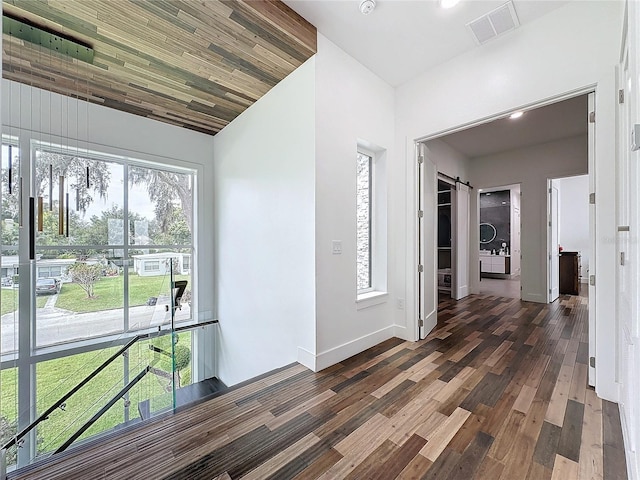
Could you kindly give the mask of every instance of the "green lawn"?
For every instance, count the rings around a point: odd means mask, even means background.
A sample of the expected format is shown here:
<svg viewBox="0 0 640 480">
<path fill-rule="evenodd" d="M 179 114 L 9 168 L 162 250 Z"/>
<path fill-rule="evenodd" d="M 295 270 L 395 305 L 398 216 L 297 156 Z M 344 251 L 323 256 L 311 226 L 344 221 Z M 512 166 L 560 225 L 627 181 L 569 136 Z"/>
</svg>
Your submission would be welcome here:
<svg viewBox="0 0 640 480">
<path fill-rule="evenodd" d="M 13 312 L 16 310 L 18 298 L 18 289 L 10 289 L 2 288 L 0 291 L 0 300 L 1 306 L 0 311 L 0 315 L 4 315 L 8 313 Z M 43 308 L 47 302 L 48 296 L 36 296 L 36 308 Z"/>
<path fill-rule="evenodd" d="M 68 400 L 64 411 L 59 409 L 52 413 L 49 418 L 38 427 L 39 452 L 54 450 L 73 433 L 123 387 L 124 357 L 120 357 Z M 38 413 L 42 412 L 84 378 L 115 351 L 117 346 L 103 351 L 80 354 L 37 364 L 36 378 L 37 405 Z M 123 308 L 123 276 L 101 278 L 95 285 L 95 299 L 87 299 L 85 293 L 77 284 L 69 283 L 63 284 L 55 306 L 80 313 Z M 168 379 L 149 373 L 130 391 L 130 419 L 138 418 L 138 403 L 151 398 L 151 411 L 161 410 L 171 406 L 171 395 L 167 395 Z M 144 305 L 149 298 L 169 294 L 169 278 L 164 276 L 143 277 L 133 274 L 129 278 L 130 306 Z M 0 371 L 0 414 L 11 421 L 17 418 L 17 397 L 16 368 Z M 111 429 L 124 421 L 124 401 L 119 401 L 80 437 L 87 437 Z M 132 380 L 152 359 L 148 341 L 140 341 L 129 350 L 129 376 Z M 13 312 L 18 296 L 17 289 L 1 289 L 2 314 Z M 156 368 L 171 370 L 168 358 L 156 355 Z M 191 364 L 180 374 L 183 385 L 191 382 Z M 190 348 L 191 333 L 180 334 L 180 344 Z M 154 340 L 154 344 L 160 343 L 163 349 L 170 349 L 169 336 Z M 50 296 L 37 296 L 36 301 L 37 308 L 43 308 Z M 176 279 L 190 280 L 190 276 L 177 276 Z"/>
<path fill-rule="evenodd" d="M 0 296 L 0 314 L 3 315 L 12 312 L 16 310 L 16 303 L 18 296 L 17 289 L 2 288 L 0 291 L 1 298 Z"/>
<path fill-rule="evenodd" d="M 123 387 L 123 374 L 124 360 L 121 355 L 114 362 L 68 400 L 64 411 L 59 409 L 52 413 L 49 418 L 38 427 L 38 435 L 41 440 L 38 450 L 44 452 L 56 448 L 69 437 L 113 396 Z M 75 355 L 38 364 L 36 381 L 38 413 L 42 412 L 79 382 L 117 350 L 117 346 L 106 350 Z M 169 384 L 167 379 L 148 373 L 130 392 L 130 419 L 138 418 L 138 403 L 148 399 L 160 399 L 152 403 L 152 409 L 159 410 L 171 406 L 171 396 L 163 396 Z M 0 414 L 11 421 L 17 418 L 17 397 L 16 368 L 0 371 Z M 168 361 L 148 349 L 149 341 L 140 341 L 129 349 L 129 371 L 131 380 L 155 358 L 161 360 L 155 363 L 156 368 L 171 369 Z M 92 435 L 111 429 L 124 421 L 124 405 L 121 399 L 93 425 L 81 438 L 86 438 Z M 179 335 L 179 344 L 191 348 L 191 333 L 186 332 Z M 154 339 L 154 344 L 164 347 L 170 346 L 169 336 Z M 191 364 L 181 374 L 182 383 L 186 384 L 191 379 Z"/>
<path fill-rule="evenodd" d="M 56 307 L 80 313 L 108 310 L 123 307 L 123 299 L 124 279 L 122 275 L 113 277 L 103 277 L 95 284 L 94 289 L 95 298 L 89 299 L 79 285 L 71 283 L 64 284 L 56 302 Z M 163 294 L 168 296 L 169 288 L 169 276 L 161 276 L 142 277 L 135 274 L 129 274 L 129 306 L 145 305 L 150 297 L 157 297 Z M 190 276 L 175 276 L 176 280 L 190 280 Z"/>
<path fill-rule="evenodd" d="M 113 277 L 103 277 L 94 286 L 94 298 L 88 299 L 85 292 L 79 285 L 72 283 L 63 283 L 56 303 L 56 307 L 79 313 L 94 312 L 119 308 L 123 308 L 124 277 L 122 275 Z M 133 273 L 129 275 L 129 306 L 136 306 L 145 305 L 150 297 L 157 297 L 161 295 L 168 295 L 169 289 L 169 276 L 161 276 L 141 277 Z M 2 288 L 0 292 L 1 296 L 1 315 L 15 311 L 18 294 L 17 289 L 8 289 Z M 43 308 L 50 296 L 36 296 L 36 308 Z M 174 279 L 192 281 L 189 275 L 177 275 Z"/>
</svg>

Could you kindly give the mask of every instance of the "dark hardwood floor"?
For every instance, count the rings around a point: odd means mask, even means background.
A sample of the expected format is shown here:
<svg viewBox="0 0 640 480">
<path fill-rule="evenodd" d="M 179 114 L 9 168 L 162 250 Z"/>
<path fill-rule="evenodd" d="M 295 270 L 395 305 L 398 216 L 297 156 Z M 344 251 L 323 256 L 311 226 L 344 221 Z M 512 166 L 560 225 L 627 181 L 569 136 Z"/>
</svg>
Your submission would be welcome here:
<svg viewBox="0 0 640 480">
<path fill-rule="evenodd" d="M 587 297 L 563 296 L 552 305 L 528 303 L 513 299 L 476 295 L 460 301 L 441 300 L 438 327 L 424 340 L 415 343 L 392 339 L 317 374 L 296 364 L 232 390 L 223 395 L 133 429 L 107 441 L 73 450 L 51 463 L 16 476 L 20 479 L 252 479 L 461 479 L 518 480 L 627 479 L 617 404 L 601 400 L 587 384 Z"/>
</svg>

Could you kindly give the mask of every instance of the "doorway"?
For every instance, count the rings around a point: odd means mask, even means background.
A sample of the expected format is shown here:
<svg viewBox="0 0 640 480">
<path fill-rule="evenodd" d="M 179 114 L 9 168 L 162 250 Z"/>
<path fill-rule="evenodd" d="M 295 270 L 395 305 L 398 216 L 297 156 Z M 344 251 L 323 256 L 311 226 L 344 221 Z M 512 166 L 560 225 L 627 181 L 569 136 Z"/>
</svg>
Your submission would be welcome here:
<svg viewBox="0 0 640 480">
<path fill-rule="evenodd" d="M 521 299 L 521 264 L 520 260 L 521 252 L 521 189 L 520 184 L 514 184 L 490 188 L 479 188 L 478 193 L 479 270 L 480 270 L 478 294 L 506 297 Z"/>
<path fill-rule="evenodd" d="M 571 176 L 548 180 L 548 237 L 549 302 L 553 302 L 561 295 L 580 295 L 586 293 L 590 259 L 589 190 L 589 180 L 588 175 Z"/>
<path fill-rule="evenodd" d="M 504 279 L 519 281 L 520 287 L 511 288 L 511 295 L 522 300 L 543 303 L 548 303 L 548 268 L 545 260 L 548 254 L 547 227 L 547 178 L 584 174 L 591 170 L 588 158 L 589 132 L 587 125 L 590 97 L 585 93 L 533 107 L 518 115 L 505 114 L 488 122 L 470 128 L 424 138 L 417 141 L 418 176 L 424 180 L 418 187 L 419 193 L 418 213 L 425 216 L 419 218 L 419 229 L 423 234 L 420 245 L 422 262 L 418 267 L 419 303 L 426 299 L 431 307 L 438 290 L 437 228 L 429 227 L 437 225 L 437 174 L 442 173 L 462 183 L 497 191 L 511 185 L 520 186 L 520 192 L 517 207 L 513 209 L 513 215 L 519 218 L 513 222 L 522 227 L 514 232 L 520 241 L 519 255 L 515 255 L 511 237 L 505 247 L 499 245 L 494 252 L 500 257 L 500 248 L 509 248 L 510 262 L 508 279 L 504 263 L 501 270 Z M 493 276 L 481 271 L 480 248 L 479 187 L 476 195 L 470 195 L 469 211 L 471 228 L 467 240 L 467 263 L 470 293 L 480 293 L 485 286 L 482 282 Z M 418 319 L 425 319 L 420 334 L 422 338 L 436 323 L 433 308 L 422 308 Z M 433 230 L 433 250 L 425 250 L 426 246 Z M 425 175 L 425 168 L 434 174 L 430 177 Z M 434 223 L 425 221 L 430 214 Z M 432 257 L 434 262 L 433 268 L 428 265 Z M 426 206 L 433 209 L 433 214 L 426 210 Z"/>
</svg>

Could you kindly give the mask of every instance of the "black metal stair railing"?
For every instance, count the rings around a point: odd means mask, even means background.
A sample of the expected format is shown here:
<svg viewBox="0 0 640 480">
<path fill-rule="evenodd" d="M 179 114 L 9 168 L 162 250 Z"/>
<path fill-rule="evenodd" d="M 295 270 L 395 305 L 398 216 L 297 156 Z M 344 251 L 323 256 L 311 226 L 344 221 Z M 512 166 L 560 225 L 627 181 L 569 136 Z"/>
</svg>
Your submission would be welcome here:
<svg viewBox="0 0 640 480">
<path fill-rule="evenodd" d="M 141 340 L 159 338 L 166 335 L 174 335 L 178 333 L 196 329 L 219 323 L 217 319 L 204 322 L 182 326 L 174 329 L 136 335 L 124 345 L 115 352 L 81 381 L 56 401 L 26 427 L 21 430 L 6 443 L 0 447 L 0 474 L 0 480 L 4 480 L 6 473 L 4 459 L 8 450 L 15 446 L 19 447 L 25 436 L 37 426 L 48 419 L 57 409 L 65 410 L 66 402 L 100 373 L 110 365 L 120 356 L 125 354 L 133 346 Z M 139 373 L 114 395 L 87 421 L 81 426 L 64 442 L 52 453 L 54 455 L 64 451 L 76 441 L 114 405 L 121 399 L 150 372 L 154 373 L 157 358 L 143 368 Z M 172 353 L 150 343 L 149 349 L 155 353 L 170 357 Z"/>
</svg>

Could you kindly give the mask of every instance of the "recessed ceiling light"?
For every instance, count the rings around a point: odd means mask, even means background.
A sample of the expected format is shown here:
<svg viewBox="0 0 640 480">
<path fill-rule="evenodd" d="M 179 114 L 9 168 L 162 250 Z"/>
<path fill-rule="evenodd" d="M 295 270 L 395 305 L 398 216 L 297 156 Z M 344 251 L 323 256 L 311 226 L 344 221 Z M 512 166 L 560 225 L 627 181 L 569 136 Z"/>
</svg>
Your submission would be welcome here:
<svg viewBox="0 0 640 480">
<path fill-rule="evenodd" d="M 460 2 L 460 0 L 440 0 L 440 7 L 446 9 L 452 8 Z"/>
<path fill-rule="evenodd" d="M 359 7 L 362 14 L 367 15 L 371 13 L 374 10 L 376 5 L 375 0 L 362 0 Z"/>
<path fill-rule="evenodd" d="M 510 116 L 511 119 L 515 119 L 519 118 L 524 115 L 522 114 L 525 112 L 520 111 L 516 112 L 515 112 L 512 114 Z"/>
</svg>

